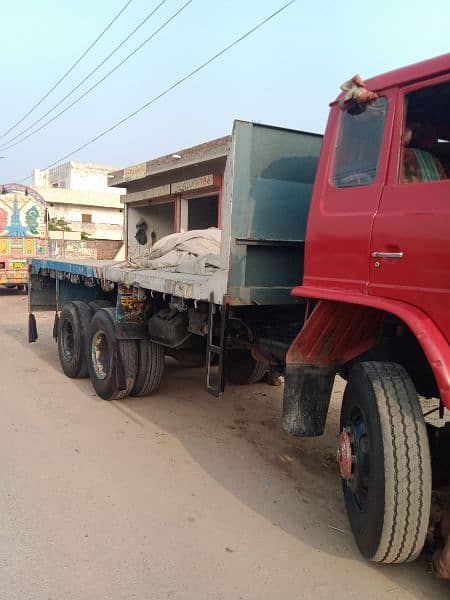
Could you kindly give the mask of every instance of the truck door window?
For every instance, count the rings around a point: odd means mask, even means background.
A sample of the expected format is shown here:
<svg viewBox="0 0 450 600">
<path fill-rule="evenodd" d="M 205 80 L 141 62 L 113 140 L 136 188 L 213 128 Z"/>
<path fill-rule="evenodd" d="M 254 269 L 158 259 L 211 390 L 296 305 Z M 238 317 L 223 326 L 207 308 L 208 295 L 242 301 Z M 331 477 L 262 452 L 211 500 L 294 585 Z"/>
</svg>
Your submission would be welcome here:
<svg viewBox="0 0 450 600">
<path fill-rule="evenodd" d="M 450 118 L 449 114 L 450 100 L 450 82 L 421 89 L 406 96 L 406 116 L 402 140 L 400 168 L 399 179 L 401 183 L 420 183 L 436 181 L 450 178 Z"/>
<path fill-rule="evenodd" d="M 387 99 L 382 97 L 368 104 L 351 106 L 346 110 L 342 112 L 338 140 L 335 151 L 334 164 L 332 179 L 333 185 L 337 187 L 352 187 L 366 185 L 373 183 L 377 174 L 387 108 Z"/>
</svg>

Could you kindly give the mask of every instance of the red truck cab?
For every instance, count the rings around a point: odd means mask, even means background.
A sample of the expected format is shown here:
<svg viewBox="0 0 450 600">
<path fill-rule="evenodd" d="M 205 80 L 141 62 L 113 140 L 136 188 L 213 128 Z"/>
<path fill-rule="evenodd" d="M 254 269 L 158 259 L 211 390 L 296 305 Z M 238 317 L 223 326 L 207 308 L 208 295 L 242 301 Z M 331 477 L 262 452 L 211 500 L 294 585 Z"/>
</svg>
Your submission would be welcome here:
<svg viewBox="0 0 450 600">
<path fill-rule="evenodd" d="M 336 372 L 341 372 L 348 380 L 342 408 L 338 455 L 347 509 L 358 546 L 366 557 L 377 562 L 401 562 L 415 558 L 423 546 L 430 511 L 431 473 L 429 441 L 418 395 L 439 398 L 441 415 L 450 405 L 450 53 L 367 80 L 365 86 L 377 96 L 368 103 L 352 102 L 342 110 L 338 100 L 332 103 L 314 187 L 307 228 L 303 283 L 291 293 L 310 300 L 310 315 L 287 353 L 283 427 L 295 435 L 319 435 L 323 432 L 331 388 Z"/>
</svg>

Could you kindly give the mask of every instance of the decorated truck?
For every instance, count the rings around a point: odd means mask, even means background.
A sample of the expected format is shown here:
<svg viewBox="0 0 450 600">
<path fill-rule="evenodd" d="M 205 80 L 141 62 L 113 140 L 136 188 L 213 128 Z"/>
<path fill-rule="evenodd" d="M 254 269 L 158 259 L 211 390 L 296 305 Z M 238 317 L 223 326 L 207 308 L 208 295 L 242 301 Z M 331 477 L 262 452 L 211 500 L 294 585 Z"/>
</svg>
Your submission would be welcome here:
<svg viewBox="0 0 450 600">
<path fill-rule="evenodd" d="M 6 184 L 0 186 L 0 285 L 10 287 L 27 288 L 29 276 L 28 274 L 27 259 L 46 256 L 48 252 L 48 241 L 47 214 L 45 202 L 41 195 L 35 190 L 20 184 Z"/>
<path fill-rule="evenodd" d="M 152 394 L 163 380 L 165 355 L 205 363 L 205 388 L 221 396 L 226 381 L 236 384 L 257 383 L 269 369 L 285 376 L 281 427 L 294 436 L 320 436 L 324 431 L 334 379 L 339 375 L 348 381 L 342 401 L 337 456 L 347 514 L 359 549 L 367 559 L 385 564 L 411 561 L 421 553 L 429 530 L 433 489 L 438 500 L 450 482 L 450 434 L 446 422 L 450 401 L 450 62 L 449 54 L 364 81 L 357 75 L 342 86 L 342 94 L 332 103 L 325 136 L 236 120 L 231 135 L 115 172 L 110 184 L 125 188 L 127 262 L 116 264 L 33 259 L 31 263 L 29 341 L 37 340 L 36 310 L 55 310 L 55 332 L 62 369 L 70 377 L 89 377 L 98 395 L 106 400 Z M 434 570 L 442 576 L 450 576 L 449 511 L 442 499 L 441 547 L 433 557 Z"/>
</svg>

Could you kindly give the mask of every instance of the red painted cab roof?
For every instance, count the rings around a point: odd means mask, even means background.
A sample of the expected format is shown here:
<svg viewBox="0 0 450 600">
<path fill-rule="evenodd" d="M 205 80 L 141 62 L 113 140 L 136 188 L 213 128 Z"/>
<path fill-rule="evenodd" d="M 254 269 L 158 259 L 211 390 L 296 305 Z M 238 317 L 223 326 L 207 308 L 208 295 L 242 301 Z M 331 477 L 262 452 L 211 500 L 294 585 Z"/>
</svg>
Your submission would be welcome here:
<svg viewBox="0 0 450 600">
<path fill-rule="evenodd" d="M 414 81 L 433 77 L 450 71 L 450 52 L 443 55 L 385 73 L 366 80 L 365 81 L 367 88 L 375 91 L 385 89 L 394 86 L 403 85 Z"/>
</svg>

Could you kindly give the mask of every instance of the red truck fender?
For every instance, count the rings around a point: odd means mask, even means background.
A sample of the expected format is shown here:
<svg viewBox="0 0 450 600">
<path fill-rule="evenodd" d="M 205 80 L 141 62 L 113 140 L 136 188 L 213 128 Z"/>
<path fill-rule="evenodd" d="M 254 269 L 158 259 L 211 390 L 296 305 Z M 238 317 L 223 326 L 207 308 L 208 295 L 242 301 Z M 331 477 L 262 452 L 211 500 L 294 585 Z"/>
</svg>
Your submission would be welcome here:
<svg viewBox="0 0 450 600">
<path fill-rule="evenodd" d="M 385 313 L 371 307 L 359 306 L 341 302 L 321 300 L 316 306 L 287 352 L 286 361 L 282 424 L 285 431 L 293 435 L 307 437 L 321 435 L 324 430 L 333 383 L 338 367 L 368 350 L 377 344 L 382 328 Z"/>
<path fill-rule="evenodd" d="M 334 360 L 346 362 L 360 354 L 373 345 L 373 338 L 379 318 L 375 317 L 376 313 L 390 313 L 396 316 L 407 325 L 414 335 L 425 353 L 435 377 L 442 401 L 445 407 L 450 409 L 450 345 L 440 330 L 429 316 L 415 306 L 395 300 L 375 296 L 350 294 L 343 294 L 342 291 L 300 286 L 292 289 L 292 295 L 307 298 L 321 299 L 317 308 L 322 305 L 317 321 L 311 319 L 314 313 L 310 317 L 288 352 L 287 361 L 302 359 L 302 346 L 310 337 L 314 329 L 317 335 L 321 326 L 333 330 L 327 322 L 339 316 L 347 316 L 351 326 L 358 327 L 364 319 L 366 334 L 358 339 L 358 330 L 333 345 L 329 343 L 323 344 L 323 334 L 321 341 L 314 346 L 318 351 L 321 344 L 330 351 L 327 359 L 323 352 L 314 354 L 314 347 L 308 350 L 308 362 L 315 359 L 315 364 L 331 364 Z M 342 330 L 343 325 L 334 324 L 335 334 Z M 347 314 L 345 309 L 338 309 L 337 305 L 353 308 Z M 357 312 L 354 307 L 360 307 Z M 354 311 L 354 316 L 349 315 Z"/>
</svg>

